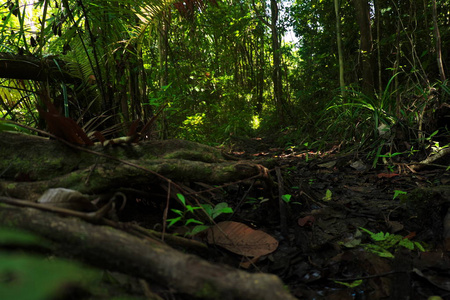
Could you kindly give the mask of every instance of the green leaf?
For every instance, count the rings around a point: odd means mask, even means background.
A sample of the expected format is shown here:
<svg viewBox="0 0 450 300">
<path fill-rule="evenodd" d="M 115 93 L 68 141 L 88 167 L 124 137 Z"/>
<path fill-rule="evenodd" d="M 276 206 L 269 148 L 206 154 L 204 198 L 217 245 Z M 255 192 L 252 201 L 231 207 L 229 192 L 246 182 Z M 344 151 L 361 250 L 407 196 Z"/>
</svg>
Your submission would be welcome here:
<svg viewBox="0 0 450 300">
<path fill-rule="evenodd" d="M 332 198 L 332 194 L 331 190 L 327 189 L 326 192 L 325 196 L 323 198 L 324 201 L 330 201 Z"/>
<path fill-rule="evenodd" d="M 182 219 L 182 217 L 176 217 L 178 218 L 167 219 L 167 222 L 169 222 L 168 227 L 170 227 Z"/>
<path fill-rule="evenodd" d="M 215 218 L 223 213 L 233 213 L 233 209 L 230 207 L 227 206 L 229 205 L 225 202 L 221 202 L 215 206 L 213 210 L 212 215 L 210 215 L 214 220 Z"/>
<path fill-rule="evenodd" d="M 386 239 L 389 235 L 389 233 L 386 233 L 386 234 L 382 232 L 378 232 L 380 233 L 372 234 L 371 237 L 374 241 L 382 241 L 386 240 Z"/>
<path fill-rule="evenodd" d="M 188 235 L 194 235 L 207 229 L 211 227 L 207 225 L 199 225 L 195 226 L 189 233 L 188 231 Z"/>
<path fill-rule="evenodd" d="M 8 121 L 4 120 L 0 120 L 0 132 L 7 131 L 11 131 L 16 132 L 16 131 L 28 133 L 32 133 L 30 131 L 15 124 L 9 123 Z"/>
<path fill-rule="evenodd" d="M 407 193 L 407 192 L 399 190 L 395 190 L 394 193 L 393 200 L 395 199 L 400 195 L 406 195 Z"/>
<path fill-rule="evenodd" d="M 394 255 L 387 250 L 380 246 L 372 244 L 364 244 L 363 246 L 366 251 L 372 253 L 373 253 L 381 257 L 390 258 L 394 258 Z"/>
<path fill-rule="evenodd" d="M 183 212 L 181 210 L 175 209 L 171 209 L 171 211 L 181 216 L 183 215 Z"/>
<path fill-rule="evenodd" d="M 363 280 L 356 280 L 350 283 L 338 281 L 333 280 L 335 283 L 340 284 L 346 286 L 350 288 L 353 288 L 358 286 L 362 284 Z"/>
<path fill-rule="evenodd" d="M 187 205 L 186 208 L 187 211 L 191 213 L 195 212 L 193 211 L 196 210 L 201 209 L 201 207 L 194 207 L 190 205 Z"/>
<path fill-rule="evenodd" d="M 0 283 L 0 294 L 2 299 L 39 300 L 59 298 L 57 294 L 70 284 L 76 283 L 85 285 L 89 282 L 100 280 L 100 274 L 71 262 L 59 259 L 50 260 L 38 257 L 4 253 L 0 252 L 0 273 L 2 276 Z"/>
<path fill-rule="evenodd" d="M 420 242 L 415 241 L 414 244 L 417 249 L 422 252 L 425 252 L 425 250 L 423 246 Z"/>
<path fill-rule="evenodd" d="M 208 204 L 201 204 L 201 205 L 209 217 L 210 216 L 211 216 L 213 212 L 213 210 L 212 205 Z"/>
<path fill-rule="evenodd" d="M 179 193 L 177 193 L 177 196 L 180 201 L 181 201 L 184 206 L 186 205 L 186 201 L 184 195 L 183 195 Z"/>
<path fill-rule="evenodd" d="M 397 244 L 400 246 L 402 246 L 410 250 L 413 250 L 414 248 L 414 243 L 408 239 L 404 238 Z"/>
<path fill-rule="evenodd" d="M 360 227 L 358 228 L 372 236 L 373 234 L 374 236 L 374 233 L 370 231 L 369 230 L 362 227 Z"/>
<path fill-rule="evenodd" d="M 0 245 L 27 245 L 25 246 L 31 245 L 48 246 L 48 241 L 47 241 L 40 237 L 31 233 L 25 231 L 21 231 L 16 229 L 6 228 L 0 228 Z"/>
<path fill-rule="evenodd" d="M 289 203 L 291 200 L 292 195 L 288 194 L 283 195 L 281 196 L 282 200 L 286 202 L 287 203 Z"/>
<path fill-rule="evenodd" d="M 191 218 L 189 219 L 185 222 L 185 224 L 186 226 L 192 223 L 203 225 L 204 223 L 198 220 Z"/>
</svg>

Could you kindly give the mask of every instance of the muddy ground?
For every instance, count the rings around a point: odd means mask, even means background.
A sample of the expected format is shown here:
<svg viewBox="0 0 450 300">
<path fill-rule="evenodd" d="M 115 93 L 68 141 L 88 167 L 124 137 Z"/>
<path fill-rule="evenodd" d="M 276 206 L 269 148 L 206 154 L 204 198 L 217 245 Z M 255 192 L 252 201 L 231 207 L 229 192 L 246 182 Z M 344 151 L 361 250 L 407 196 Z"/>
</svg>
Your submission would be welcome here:
<svg viewBox="0 0 450 300">
<path fill-rule="evenodd" d="M 235 221 L 263 231 L 278 240 L 279 244 L 276 250 L 259 258 L 253 265 L 246 264 L 243 256 L 215 245 L 210 245 L 212 253 L 207 259 L 253 272 L 268 272 L 278 275 L 298 299 L 428 299 L 432 296 L 439 296 L 443 299 L 450 299 L 450 263 L 448 255 L 448 219 L 447 212 L 450 202 L 449 173 L 445 168 L 436 166 L 426 167 L 416 171 L 411 168 L 412 163 L 406 159 L 398 159 L 394 162 L 379 160 L 377 168 L 372 168 L 373 160 L 367 158 L 366 153 L 341 154 L 337 149 L 323 153 L 289 148 L 269 148 L 262 138 L 234 147 L 230 154 L 239 158 L 270 162 L 273 185 L 257 181 L 240 182 L 210 193 L 211 200 L 217 203 L 225 201 L 235 210 L 233 216 L 223 215 L 215 221 Z M 124 212 L 125 219 L 136 221 L 144 204 L 134 204 L 136 211 L 130 206 L 128 212 Z M 206 238 L 200 234 L 194 238 L 206 242 Z M 199 191 L 206 188 L 199 185 L 191 187 Z M 148 215 L 140 220 L 142 225 L 146 223 Z"/>
</svg>

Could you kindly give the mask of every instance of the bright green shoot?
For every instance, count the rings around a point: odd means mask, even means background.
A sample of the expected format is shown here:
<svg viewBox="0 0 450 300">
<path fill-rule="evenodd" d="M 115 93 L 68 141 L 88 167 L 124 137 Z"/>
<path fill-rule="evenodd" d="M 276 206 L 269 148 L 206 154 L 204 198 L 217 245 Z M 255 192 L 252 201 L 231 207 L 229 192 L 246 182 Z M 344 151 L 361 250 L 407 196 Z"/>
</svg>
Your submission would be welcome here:
<svg viewBox="0 0 450 300">
<path fill-rule="evenodd" d="M 281 198 L 284 202 L 289 203 L 291 200 L 292 195 L 288 194 L 284 194 L 286 195 L 282 195 Z"/>
<path fill-rule="evenodd" d="M 394 200 L 401 195 L 406 195 L 407 193 L 407 192 L 399 190 L 395 190 L 394 193 L 393 200 Z"/>
<path fill-rule="evenodd" d="M 368 234 L 374 242 L 373 244 L 361 244 L 365 250 L 369 252 L 374 253 L 382 257 L 390 258 L 394 258 L 394 255 L 388 250 L 393 249 L 397 249 L 401 247 L 411 250 L 418 250 L 424 253 L 425 249 L 421 242 L 419 242 L 410 240 L 400 235 L 393 234 L 380 232 L 378 233 L 374 233 L 364 228 L 360 227 L 360 229 Z"/>
<path fill-rule="evenodd" d="M 210 218 L 211 222 L 220 215 L 224 213 L 233 213 L 233 209 L 226 204 L 228 203 L 222 202 L 214 206 L 210 204 L 202 204 L 199 206 L 193 206 L 186 204 L 186 200 L 183 194 L 178 193 L 177 197 L 186 209 L 184 211 L 176 209 L 171 209 L 171 211 L 177 215 L 175 218 L 167 219 L 168 227 L 170 227 L 177 223 L 182 222 L 185 227 L 191 224 L 198 224 L 193 229 L 186 233 L 186 235 L 193 235 L 206 229 L 209 228 L 209 225 L 205 225 L 203 222 L 195 218 L 191 218 L 187 216 L 193 215 L 195 216 L 194 212 L 197 210 L 203 210 Z"/>
</svg>

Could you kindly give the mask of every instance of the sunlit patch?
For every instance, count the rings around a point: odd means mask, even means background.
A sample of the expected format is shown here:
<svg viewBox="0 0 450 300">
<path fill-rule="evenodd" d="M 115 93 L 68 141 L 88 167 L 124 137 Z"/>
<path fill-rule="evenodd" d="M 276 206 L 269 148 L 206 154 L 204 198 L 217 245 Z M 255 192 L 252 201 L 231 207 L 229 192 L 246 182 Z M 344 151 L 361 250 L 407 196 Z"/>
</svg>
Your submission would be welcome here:
<svg viewBox="0 0 450 300">
<path fill-rule="evenodd" d="M 256 130 L 257 129 L 258 129 L 260 125 L 260 121 L 261 121 L 259 116 L 258 115 L 254 115 L 252 116 L 251 125 L 252 129 Z"/>
</svg>

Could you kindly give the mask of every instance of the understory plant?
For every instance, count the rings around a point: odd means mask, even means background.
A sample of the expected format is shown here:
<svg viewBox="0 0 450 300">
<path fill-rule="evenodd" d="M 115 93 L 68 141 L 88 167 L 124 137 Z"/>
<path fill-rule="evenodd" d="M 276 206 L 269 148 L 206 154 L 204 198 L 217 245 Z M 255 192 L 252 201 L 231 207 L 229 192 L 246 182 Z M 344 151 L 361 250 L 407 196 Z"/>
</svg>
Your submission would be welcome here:
<svg viewBox="0 0 450 300">
<path fill-rule="evenodd" d="M 411 250 L 418 250 L 424 253 L 425 249 L 421 242 L 411 240 L 400 235 L 381 232 L 374 233 L 362 227 L 359 228 L 369 235 L 373 242 L 374 243 L 368 244 L 361 244 L 366 251 L 376 254 L 382 257 L 390 258 L 394 258 L 394 256 L 391 252 L 392 249 L 395 250 L 402 247 Z"/>
<path fill-rule="evenodd" d="M 200 204 L 200 206 L 194 206 L 187 204 L 184 195 L 178 193 L 177 196 L 180 201 L 183 205 L 185 209 L 183 210 L 173 209 L 170 210 L 178 216 L 167 220 L 169 228 L 175 224 L 181 223 L 185 226 L 192 224 L 197 224 L 193 228 L 186 233 L 186 235 L 194 235 L 210 227 L 210 225 L 206 224 L 202 221 L 198 219 L 195 214 L 195 210 L 202 210 L 210 219 L 211 223 L 220 215 L 224 213 L 233 213 L 233 209 L 225 202 L 218 203 L 214 206 L 210 204 Z"/>
</svg>

